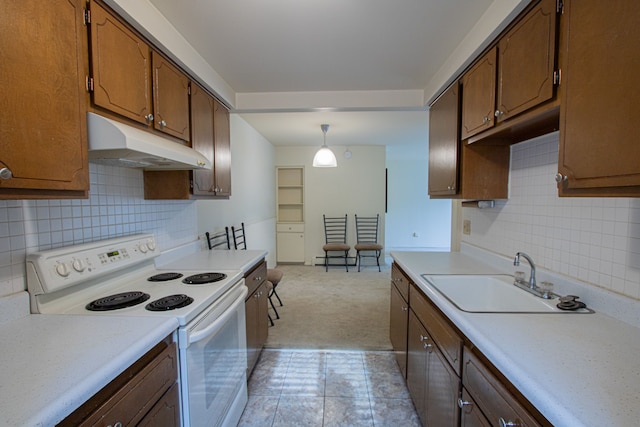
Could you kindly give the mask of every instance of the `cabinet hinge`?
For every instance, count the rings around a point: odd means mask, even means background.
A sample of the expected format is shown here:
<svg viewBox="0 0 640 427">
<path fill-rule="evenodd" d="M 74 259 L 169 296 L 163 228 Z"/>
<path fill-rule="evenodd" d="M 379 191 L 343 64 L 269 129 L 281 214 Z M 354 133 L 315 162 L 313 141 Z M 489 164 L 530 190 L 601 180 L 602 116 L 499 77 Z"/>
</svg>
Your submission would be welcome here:
<svg viewBox="0 0 640 427">
<path fill-rule="evenodd" d="M 564 0 L 556 0 L 556 12 L 562 14 L 563 14 L 564 10 Z"/>
<path fill-rule="evenodd" d="M 91 23 L 91 11 L 88 9 L 84 9 L 83 14 L 84 25 L 87 25 Z"/>
<path fill-rule="evenodd" d="M 555 70 L 553 74 L 553 84 L 556 85 L 560 85 L 561 83 L 561 78 L 562 76 L 561 69 L 557 69 L 559 70 Z"/>
<path fill-rule="evenodd" d="M 88 76 L 86 78 L 86 88 L 87 92 L 93 92 L 94 90 L 94 81 L 92 77 Z"/>
</svg>

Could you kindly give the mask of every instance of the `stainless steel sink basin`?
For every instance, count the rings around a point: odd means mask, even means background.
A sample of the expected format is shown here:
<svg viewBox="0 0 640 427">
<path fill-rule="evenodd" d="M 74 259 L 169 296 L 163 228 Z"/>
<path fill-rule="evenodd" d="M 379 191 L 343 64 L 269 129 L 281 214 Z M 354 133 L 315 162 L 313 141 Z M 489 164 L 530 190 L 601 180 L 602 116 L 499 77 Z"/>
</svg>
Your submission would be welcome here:
<svg viewBox="0 0 640 427">
<path fill-rule="evenodd" d="M 545 299 L 533 295 L 513 285 L 515 277 L 508 275 L 431 275 L 423 274 L 422 277 L 436 290 L 440 293 L 459 309 L 466 312 L 483 313 L 587 313 L 593 312 L 587 308 L 574 311 L 568 311 L 557 308 L 559 298 Z"/>
</svg>

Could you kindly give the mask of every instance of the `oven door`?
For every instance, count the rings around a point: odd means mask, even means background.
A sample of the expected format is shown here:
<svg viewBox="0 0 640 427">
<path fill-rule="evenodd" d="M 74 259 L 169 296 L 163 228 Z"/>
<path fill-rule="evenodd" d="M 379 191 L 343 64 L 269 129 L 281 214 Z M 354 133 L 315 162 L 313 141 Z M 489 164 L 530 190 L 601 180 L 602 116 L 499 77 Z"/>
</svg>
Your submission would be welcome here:
<svg viewBox="0 0 640 427">
<path fill-rule="evenodd" d="M 193 321 L 179 331 L 181 389 L 184 426 L 217 426 L 236 425 L 247 402 L 246 373 L 247 364 L 246 343 L 245 298 L 247 294 L 247 288 L 242 280 Z"/>
</svg>

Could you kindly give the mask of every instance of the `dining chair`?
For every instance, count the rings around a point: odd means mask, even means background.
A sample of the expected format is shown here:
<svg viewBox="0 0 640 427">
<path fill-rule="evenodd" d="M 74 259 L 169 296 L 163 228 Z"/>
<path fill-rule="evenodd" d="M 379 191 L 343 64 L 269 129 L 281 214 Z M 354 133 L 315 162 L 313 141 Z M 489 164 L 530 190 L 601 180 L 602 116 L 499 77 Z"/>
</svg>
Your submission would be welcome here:
<svg viewBox="0 0 640 427">
<path fill-rule="evenodd" d="M 205 233 L 209 250 L 216 249 L 225 249 L 229 250 L 231 248 L 230 241 L 229 228 L 225 226 L 225 230 L 214 233 L 207 232 Z"/>
<path fill-rule="evenodd" d="M 280 282 L 283 276 L 283 272 L 278 269 L 267 269 L 267 281 L 271 284 L 268 296 L 270 304 L 276 316 L 276 319 L 281 319 L 272 298 L 275 296 L 280 306 L 284 306 L 279 296 L 276 291 L 277 286 Z M 231 229 L 232 230 L 231 234 L 234 244 L 234 248 L 237 250 L 247 250 L 247 247 L 244 222 L 242 222 L 239 228 L 232 226 Z"/>
<path fill-rule="evenodd" d="M 357 257 L 358 271 L 361 272 L 362 257 L 375 257 L 379 271 L 381 271 L 380 263 L 379 260 L 383 246 L 378 243 L 379 213 L 374 217 L 366 217 L 355 215 L 357 242 L 354 247 L 357 252 L 356 259 Z M 373 252 L 373 254 L 362 254 L 367 253 Z"/>
<path fill-rule="evenodd" d="M 323 250 L 325 253 L 325 270 L 328 271 L 329 261 L 330 258 L 340 258 L 344 259 L 344 265 L 348 273 L 348 254 L 351 247 L 346 243 L 347 235 L 347 213 L 343 217 L 328 217 L 324 214 L 323 216 L 325 235 L 325 243 L 323 246 Z M 340 252 L 340 255 L 329 255 L 330 252 Z"/>
</svg>

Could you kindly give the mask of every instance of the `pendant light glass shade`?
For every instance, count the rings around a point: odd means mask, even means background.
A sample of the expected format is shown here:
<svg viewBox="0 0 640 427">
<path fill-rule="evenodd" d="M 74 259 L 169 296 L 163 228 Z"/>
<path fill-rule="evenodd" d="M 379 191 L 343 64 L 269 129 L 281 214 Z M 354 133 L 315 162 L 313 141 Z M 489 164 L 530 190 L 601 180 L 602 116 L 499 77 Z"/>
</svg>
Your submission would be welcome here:
<svg viewBox="0 0 640 427">
<path fill-rule="evenodd" d="M 326 132 L 328 131 L 329 125 L 327 124 L 322 124 L 321 128 L 324 135 L 324 142 L 320 149 L 317 152 L 314 157 L 312 165 L 314 167 L 337 167 L 337 160 L 335 154 L 329 148 L 326 143 Z"/>
</svg>

